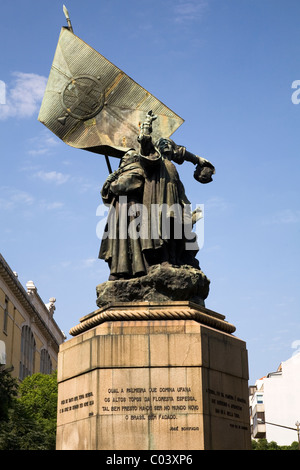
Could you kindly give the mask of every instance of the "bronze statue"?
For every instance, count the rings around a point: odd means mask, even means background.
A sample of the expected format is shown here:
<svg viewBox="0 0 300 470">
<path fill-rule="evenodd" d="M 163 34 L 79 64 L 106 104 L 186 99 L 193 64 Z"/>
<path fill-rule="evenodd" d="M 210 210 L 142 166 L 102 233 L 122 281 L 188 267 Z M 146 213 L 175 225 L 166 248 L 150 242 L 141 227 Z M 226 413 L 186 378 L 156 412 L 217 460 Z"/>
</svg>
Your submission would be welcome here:
<svg viewBox="0 0 300 470">
<path fill-rule="evenodd" d="M 193 178 L 202 183 L 210 182 L 215 170 L 210 162 L 187 151 L 185 147 L 176 144 L 169 138 L 184 121 L 180 117 L 108 60 L 74 34 L 68 12 L 63 8 L 69 25 L 61 30 L 38 119 L 65 143 L 73 147 L 105 156 L 110 175 L 105 182 L 101 191 L 103 202 L 110 207 L 107 224 L 100 248 L 99 257 L 107 262 L 110 270 L 109 280 L 97 286 L 97 306 L 102 306 L 114 301 L 128 302 L 137 301 L 189 300 L 203 305 L 209 291 L 209 281 L 201 270 L 196 255 L 198 251 L 196 236 L 192 229 L 193 224 L 199 215 L 197 211 L 191 212 L 190 204 L 174 163 L 181 164 L 187 160 L 196 166 Z M 108 156 L 120 158 L 119 169 L 112 174 Z M 146 116 L 147 109 L 153 109 Z"/>
<path fill-rule="evenodd" d="M 149 272 L 150 266 L 159 265 L 181 266 L 188 265 L 200 270 L 196 255 L 198 248 L 195 235 L 192 231 L 193 219 L 197 217 L 196 213 L 192 214 L 190 210 L 190 204 L 174 163 L 182 164 L 185 160 L 197 165 L 194 176 L 199 182 L 206 183 L 212 180 L 211 176 L 215 171 L 213 165 L 208 161 L 187 151 L 185 147 L 177 145 L 170 139 L 160 138 L 155 142 L 151 141 L 152 123 L 157 117 L 150 111 L 140 129 L 140 133 L 138 137 L 139 150 L 129 150 L 121 160 L 119 168 L 107 178 L 101 192 L 103 202 L 111 206 L 106 228 L 100 248 L 99 257 L 108 263 L 110 270 L 109 280 L 128 279 L 145 275 Z M 130 223 L 135 230 L 128 230 Z"/>
</svg>

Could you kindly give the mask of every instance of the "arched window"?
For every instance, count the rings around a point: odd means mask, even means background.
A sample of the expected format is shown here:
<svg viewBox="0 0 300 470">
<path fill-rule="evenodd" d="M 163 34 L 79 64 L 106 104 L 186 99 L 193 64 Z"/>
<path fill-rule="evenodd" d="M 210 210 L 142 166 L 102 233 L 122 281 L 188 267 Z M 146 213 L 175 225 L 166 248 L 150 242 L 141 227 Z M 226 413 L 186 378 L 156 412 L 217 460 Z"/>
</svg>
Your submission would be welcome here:
<svg viewBox="0 0 300 470">
<path fill-rule="evenodd" d="M 9 297 L 5 296 L 5 300 L 4 317 L 3 330 L 6 334 L 7 333 L 8 317 L 9 316 L 8 311 L 8 298 Z"/>
<path fill-rule="evenodd" d="M 21 342 L 21 349 L 20 372 L 19 377 L 21 381 L 26 377 L 33 374 L 34 370 L 35 351 L 36 347 L 34 336 L 29 326 L 26 325 L 22 327 Z"/>
<path fill-rule="evenodd" d="M 40 372 L 44 374 L 51 374 L 52 372 L 52 364 L 50 356 L 47 350 L 46 349 L 42 349 L 41 353 L 40 366 Z"/>
</svg>

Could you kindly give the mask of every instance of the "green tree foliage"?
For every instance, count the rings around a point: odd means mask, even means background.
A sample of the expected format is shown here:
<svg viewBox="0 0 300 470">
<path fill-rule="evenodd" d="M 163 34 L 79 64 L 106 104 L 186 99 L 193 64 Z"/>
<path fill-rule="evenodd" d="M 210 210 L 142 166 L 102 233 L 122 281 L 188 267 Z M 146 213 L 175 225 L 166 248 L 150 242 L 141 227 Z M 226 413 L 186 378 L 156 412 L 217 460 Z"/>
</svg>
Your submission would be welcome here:
<svg viewBox="0 0 300 470">
<path fill-rule="evenodd" d="M 20 384 L 19 391 L 20 401 L 29 414 L 35 416 L 35 419 L 42 423 L 45 419 L 48 421 L 56 421 L 57 405 L 57 376 L 56 371 L 49 375 L 39 373 L 29 376 Z"/>
<path fill-rule="evenodd" d="M 6 421 L 9 416 L 9 410 L 13 405 L 15 397 L 17 396 L 18 384 L 17 380 L 12 377 L 9 372 L 4 370 L 5 371 L 0 371 L 0 421 Z"/>
<path fill-rule="evenodd" d="M 273 441 L 269 442 L 265 439 L 258 439 L 257 441 L 253 440 L 252 441 L 252 449 L 255 450 L 297 450 L 299 449 L 297 440 L 296 442 L 295 440 L 291 445 L 287 446 L 287 445 L 283 446 L 279 446 L 276 442 Z"/>
<path fill-rule="evenodd" d="M 7 419 L 0 419 L 0 450 L 55 450 L 56 432 L 57 389 L 57 382 L 56 373 L 49 375 L 39 374 L 35 374 L 26 378 L 18 387 L 18 397 L 11 401 L 11 405 L 7 413 Z"/>
</svg>

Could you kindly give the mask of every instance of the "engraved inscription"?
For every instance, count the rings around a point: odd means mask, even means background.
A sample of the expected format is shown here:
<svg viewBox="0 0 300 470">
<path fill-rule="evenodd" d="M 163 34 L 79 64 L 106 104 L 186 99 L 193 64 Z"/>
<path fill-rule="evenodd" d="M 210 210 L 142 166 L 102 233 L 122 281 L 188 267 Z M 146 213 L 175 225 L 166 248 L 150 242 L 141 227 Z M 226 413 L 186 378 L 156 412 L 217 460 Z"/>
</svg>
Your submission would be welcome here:
<svg viewBox="0 0 300 470">
<path fill-rule="evenodd" d="M 243 398 L 236 395 L 231 394 L 218 391 L 213 389 L 207 388 L 206 391 L 208 393 L 210 400 L 210 405 L 211 411 L 218 415 L 223 417 L 227 417 L 236 420 L 242 420 L 247 412 L 247 401 Z M 231 428 L 239 429 L 248 430 L 248 427 L 241 424 L 234 424 L 230 423 Z"/>
<path fill-rule="evenodd" d="M 86 408 L 90 406 L 94 405 L 93 392 L 87 392 L 89 393 L 81 394 L 61 400 L 60 403 L 59 413 L 64 413 L 77 410 L 81 408 Z M 95 413 L 89 411 L 89 416 L 91 416 Z"/>
<path fill-rule="evenodd" d="M 123 414 L 124 420 L 132 422 L 153 421 L 162 421 L 169 424 L 169 430 L 173 432 L 182 431 L 199 431 L 199 426 L 183 426 L 181 421 L 179 421 L 182 416 L 202 413 L 196 393 L 194 393 L 191 387 L 158 387 L 124 387 L 106 388 L 100 398 L 99 411 L 101 415 L 114 414 Z M 218 416 L 231 419 L 229 426 L 236 429 L 247 430 L 249 428 L 242 423 L 247 412 L 247 403 L 245 399 L 241 397 L 209 388 L 205 388 L 209 398 L 210 412 Z M 89 408 L 95 404 L 93 391 L 66 398 L 60 401 L 59 413 L 63 414 L 85 408 L 88 412 L 88 416 L 94 416 L 94 409 Z M 231 423 L 233 419 L 236 423 Z"/>
<path fill-rule="evenodd" d="M 174 424 L 179 417 L 178 415 L 195 413 L 199 412 L 199 405 L 197 399 L 193 393 L 191 387 L 153 387 L 149 388 L 139 387 L 132 387 L 128 388 L 108 388 L 101 404 L 101 414 L 111 414 L 115 413 L 124 415 L 124 419 L 128 421 L 158 421 L 163 420 L 170 423 L 170 431 L 199 431 L 199 426 L 182 426 Z"/>
</svg>

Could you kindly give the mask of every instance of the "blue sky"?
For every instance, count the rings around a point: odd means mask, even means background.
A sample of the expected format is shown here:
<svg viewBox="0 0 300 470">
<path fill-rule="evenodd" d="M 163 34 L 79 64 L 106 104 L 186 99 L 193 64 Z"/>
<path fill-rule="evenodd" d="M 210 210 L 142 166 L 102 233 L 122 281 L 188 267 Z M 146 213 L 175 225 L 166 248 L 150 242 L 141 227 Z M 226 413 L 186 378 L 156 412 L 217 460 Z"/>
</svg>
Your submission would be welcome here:
<svg viewBox="0 0 300 470">
<path fill-rule="evenodd" d="M 182 117 L 186 121 L 173 135 L 174 140 L 189 150 L 210 160 L 216 167 L 215 182 L 202 186 L 193 179 L 193 167 L 188 163 L 178 168 L 192 205 L 205 204 L 205 240 L 198 257 L 202 268 L 211 281 L 211 290 L 205 306 L 222 314 L 236 326 L 236 336 L 246 341 L 249 355 L 250 383 L 274 370 L 298 349 L 300 341 L 299 302 L 299 234 L 300 220 L 299 191 L 300 105 L 292 103 L 292 83 L 300 78 L 300 4 L 298 0 L 157 0 L 150 1 L 123 0 L 82 1 L 68 0 L 67 5 L 75 33 Z M 1 24 L 0 33 L 1 55 L 0 78 L 6 85 L 6 105 L 0 104 L 1 179 L 0 186 L 0 251 L 23 284 L 32 279 L 45 303 L 52 296 L 57 298 L 55 319 L 66 335 L 81 317 L 96 309 L 96 285 L 107 280 L 108 271 L 104 262 L 97 259 L 100 242 L 96 235 L 97 207 L 101 203 L 100 190 L 108 172 L 104 158 L 68 147 L 36 120 L 53 58 L 61 26 L 66 25 L 61 1 L 14 0 L 0 4 Z M 113 167 L 117 167 L 117 159 L 111 159 Z"/>
</svg>

